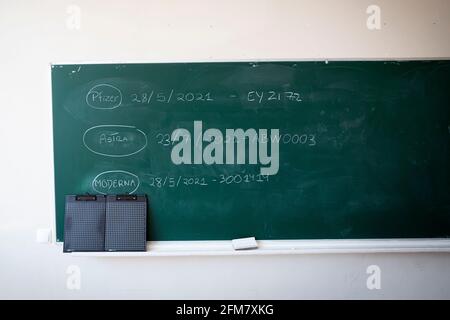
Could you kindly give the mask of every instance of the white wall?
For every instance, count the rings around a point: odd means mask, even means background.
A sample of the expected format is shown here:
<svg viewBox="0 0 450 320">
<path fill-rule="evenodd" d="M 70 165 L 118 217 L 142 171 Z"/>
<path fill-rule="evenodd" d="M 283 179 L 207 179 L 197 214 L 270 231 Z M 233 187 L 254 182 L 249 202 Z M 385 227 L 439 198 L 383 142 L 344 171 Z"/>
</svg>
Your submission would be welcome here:
<svg viewBox="0 0 450 320">
<path fill-rule="evenodd" d="M 65 61 L 109 61 L 113 60 L 180 61 L 335 58 L 450 57 L 450 0 L 404 1 L 373 0 L 243 1 L 126 1 L 50 0 L 46 1 L 0 0 L 0 185 L 0 298 L 299 298 L 450 298 L 450 254 L 364 254 L 237 257 L 178 257 L 102 259 L 98 258 L 77 258 L 62 254 L 61 247 L 34 243 L 36 229 L 53 225 L 54 214 L 51 101 L 49 63 Z M 371 31 L 366 28 L 366 7 L 374 3 L 381 7 L 382 30 Z M 382 271 L 382 290 L 367 290 L 366 285 L 366 267 L 372 264 L 379 265 Z M 66 267 L 77 264 L 81 269 L 81 291 L 66 290 Z M 81 29 L 69 29 L 66 24 L 69 16 L 66 11 L 70 3 L 81 8 Z"/>
</svg>

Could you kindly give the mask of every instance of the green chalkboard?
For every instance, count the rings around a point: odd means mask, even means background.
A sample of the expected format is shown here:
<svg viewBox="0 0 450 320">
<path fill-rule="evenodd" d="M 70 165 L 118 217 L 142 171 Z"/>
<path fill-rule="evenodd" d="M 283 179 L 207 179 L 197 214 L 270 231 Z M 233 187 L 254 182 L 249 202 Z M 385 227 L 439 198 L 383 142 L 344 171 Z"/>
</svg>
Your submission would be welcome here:
<svg viewBox="0 0 450 320">
<path fill-rule="evenodd" d="M 448 237 L 450 233 L 450 61 L 311 61 L 307 62 L 106 64 L 52 65 L 53 127 L 57 240 L 63 240 L 64 196 L 68 194 L 95 193 L 113 194 L 122 193 L 148 194 L 149 201 L 148 240 L 224 240 L 250 236 L 260 239 L 319 239 Z"/>
</svg>

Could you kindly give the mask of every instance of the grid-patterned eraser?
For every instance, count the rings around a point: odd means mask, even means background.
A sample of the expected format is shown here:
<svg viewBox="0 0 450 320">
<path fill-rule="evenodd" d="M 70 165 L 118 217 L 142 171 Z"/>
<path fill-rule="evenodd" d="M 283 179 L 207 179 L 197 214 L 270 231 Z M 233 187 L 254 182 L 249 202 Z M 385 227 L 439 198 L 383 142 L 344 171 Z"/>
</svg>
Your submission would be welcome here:
<svg viewBox="0 0 450 320">
<path fill-rule="evenodd" d="M 118 196 L 114 195 L 108 195 L 106 205 L 106 220 L 105 251 L 146 251 L 146 235 L 147 213 L 147 199 L 145 195 Z"/>
<path fill-rule="evenodd" d="M 67 195 L 66 197 L 64 231 L 64 252 L 85 251 L 104 251 L 105 223 L 105 213 L 106 199 L 105 195 L 83 196 Z"/>
</svg>

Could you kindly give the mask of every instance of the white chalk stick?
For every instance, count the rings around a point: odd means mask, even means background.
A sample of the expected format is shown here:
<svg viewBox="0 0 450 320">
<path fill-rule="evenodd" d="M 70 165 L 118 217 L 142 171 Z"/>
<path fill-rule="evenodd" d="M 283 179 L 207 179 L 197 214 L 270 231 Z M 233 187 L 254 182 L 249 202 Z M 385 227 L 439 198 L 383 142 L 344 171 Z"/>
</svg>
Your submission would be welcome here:
<svg viewBox="0 0 450 320">
<path fill-rule="evenodd" d="M 248 238 L 233 239 L 232 241 L 232 245 L 235 251 L 236 250 L 254 249 L 258 247 L 256 240 L 254 237 L 250 237 Z"/>
</svg>

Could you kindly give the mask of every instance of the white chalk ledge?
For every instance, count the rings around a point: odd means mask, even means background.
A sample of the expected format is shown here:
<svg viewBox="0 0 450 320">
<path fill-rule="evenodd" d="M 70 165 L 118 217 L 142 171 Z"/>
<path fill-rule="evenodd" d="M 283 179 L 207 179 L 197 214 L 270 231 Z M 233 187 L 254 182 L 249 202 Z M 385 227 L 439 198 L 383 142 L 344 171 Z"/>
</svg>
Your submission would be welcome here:
<svg viewBox="0 0 450 320">
<path fill-rule="evenodd" d="M 146 257 L 169 256 L 218 256 L 265 255 L 309 254 L 365 253 L 407 253 L 430 252 L 445 252 L 450 253 L 450 239 L 375 239 L 371 240 L 263 240 L 257 241 L 258 245 L 258 249 L 240 250 L 234 250 L 231 241 L 162 241 L 148 242 L 147 248 L 147 252 L 76 252 L 67 254 L 76 257 Z"/>
</svg>

